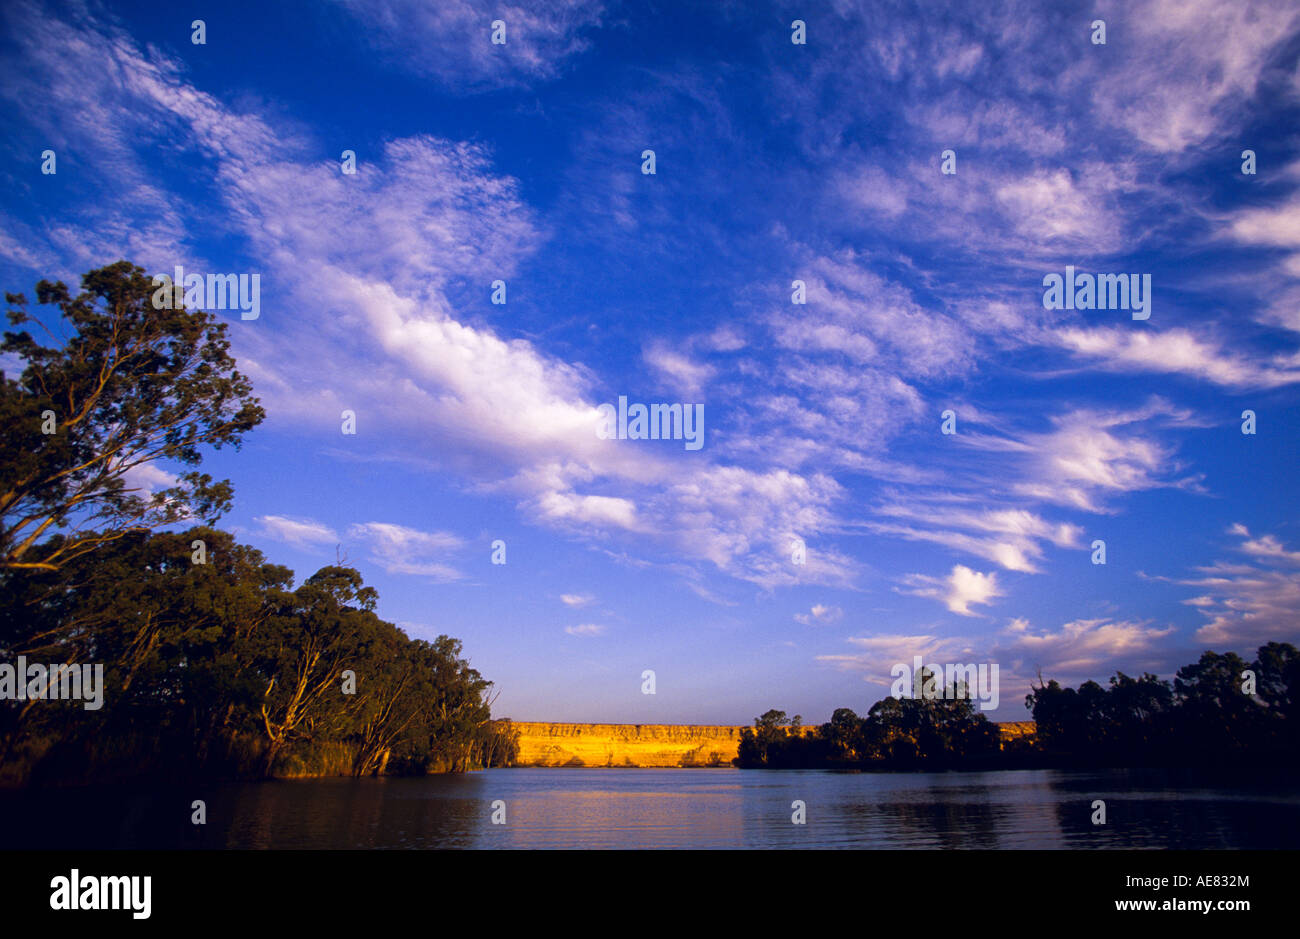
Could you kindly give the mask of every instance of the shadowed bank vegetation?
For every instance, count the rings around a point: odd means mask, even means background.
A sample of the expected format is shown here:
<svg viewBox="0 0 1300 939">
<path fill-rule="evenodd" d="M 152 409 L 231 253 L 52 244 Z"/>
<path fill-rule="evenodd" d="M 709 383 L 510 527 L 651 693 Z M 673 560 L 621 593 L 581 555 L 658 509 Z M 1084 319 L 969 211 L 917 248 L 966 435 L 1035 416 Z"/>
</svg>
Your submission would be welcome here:
<svg viewBox="0 0 1300 939">
<path fill-rule="evenodd" d="M 837 709 L 829 722 L 808 730 L 781 711 L 769 710 L 743 731 L 736 764 L 742 768 L 951 769 L 1269 766 L 1300 767 L 1300 654 L 1291 644 L 1271 642 L 1259 648 L 1256 659 L 1248 663 L 1233 653 L 1205 652 L 1197 663 L 1181 667 L 1172 683 L 1148 673 L 1137 679 L 1118 672 L 1105 688 L 1091 680 L 1076 688 L 1062 688 L 1054 679 L 1033 689 L 1026 700 L 1037 726 L 1034 735 L 1006 742 L 960 687 L 933 699 L 888 697 L 874 704 L 865 719 L 846 708 Z M 916 687 L 923 687 L 928 670 L 923 670 Z"/>
<path fill-rule="evenodd" d="M 0 616 L 5 661 L 104 663 L 104 707 L 87 712 L 80 701 L 6 701 L 0 731 L 0 759 L 9 777 L 31 775 L 31 782 L 104 780 L 139 774 L 161 777 L 212 774 L 227 776 L 410 773 L 463 770 L 483 766 L 501 746 L 491 725 L 487 682 L 463 658 L 456 639 L 413 640 L 372 612 L 377 596 L 350 567 L 326 566 L 292 589 L 292 573 L 217 529 L 195 528 L 182 533 L 129 534 L 50 572 L 0 573 L 7 599 Z M 190 547 L 198 539 L 207 544 L 207 564 L 192 564 Z M 350 691 L 347 671 L 355 675 L 355 691 Z"/>
<path fill-rule="evenodd" d="M 500 762 L 510 755 L 510 742 L 490 720 L 491 686 L 463 657 L 456 639 L 413 640 L 374 613 L 378 596 L 350 566 L 326 566 L 295 587 L 293 573 L 213 526 L 232 500 L 231 484 L 192 470 L 175 477 L 153 470 L 168 486 L 149 494 L 132 481 L 155 460 L 197 468 L 204 447 L 237 446 L 265 415 L 229 353 L 225 325 L 200 310 L 154 308 L 151 282 L 140 268 L 121 262 L 85 275 L 82 294 L 74 298 L 62 283 L 38 283 L 37 300 L 58 307 L 59 323 L 51 330 L 27 314 L 25 297 L 9 294 L 11 324 L 45 331 L 46 345 L 26 329 L 6 333 L 1 350 L 25 364 L 18 379 L 0 373 L 0 663 L 99 665 L 103 667 L 103 706 L 89 711 L 80 700 L 15 700 L 12 686 L 0 706 L 0 783 L 70 783 L 153 777 L 416 773 L 464 770 Z"/>
</svg>

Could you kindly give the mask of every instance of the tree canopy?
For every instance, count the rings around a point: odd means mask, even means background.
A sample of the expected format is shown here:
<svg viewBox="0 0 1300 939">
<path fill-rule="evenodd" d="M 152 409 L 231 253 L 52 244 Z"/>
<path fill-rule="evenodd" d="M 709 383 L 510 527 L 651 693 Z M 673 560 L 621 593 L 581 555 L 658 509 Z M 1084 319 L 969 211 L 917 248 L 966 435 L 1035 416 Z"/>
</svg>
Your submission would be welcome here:
<svg viewBox="0 0 1300 939">
<path fill-rule="evenodd" d="M 206 449 L 236 446 L 265 416 L 230 352 L 225 324 L 203 310 L 153 307 L 151 281 L 140 268 L 123 261 L 85 274 L 77 297 L 62 282 L 38 282 L 36 300 L 58 312 L 58 323 L 28 313 L 25 296 L 8 294 L 10 324 L 0 350 L 23 363 L 20 376 L 0 375 L 0 630 L 0 659 L 103 668 L 105 693 L 100 708 L 86 709 L 78 701 L 6 700 L 0 708 L 0 781 L 95 781 L 126 775 L 246 775 L 406 772 L 464 769 L 512 758 L 509 728 L 491 722 L 491 684 L 469 665 L 456 638 L 413 639 L 376 614 L 378 595 L 357 570 L 340 564 L 323 567 L 295 587 L 294 573 L 213 526 L 234 498 L 230 483 L 192 469 L 173 477 L 166 467 L 199 467 Z"/>
<path fill-rule="evenodd" d="M 151 463 L 162 459 L 179 466 L 199 467 L 204 447 L 234 446 L 265 417 L 248 379 L 236 370 L 223 323 L 202 309 L 155 309 L 150 279 L 141 268 L 122 261 L 83 275 L 81 292 L 74 297 L 64 283 L 41 280 L 36 287 L 37 303 L 56 307 L 61 317 L 53 330 L 29 312 L 25 295 L 6 293 L 10 324 L 44 331 L 49 344 L 39 341 L 28 328 L 5 332 L 0 350 L 25 363 L 20 377 L 0 376 L 0 424 L 7 438 L 0 450 L 0 568 L 55 568 L 131 531 L 146 531 L 189 518 L 214 522 L 231 505 L 231 485 L 193 469 L 174 477 L 164 471 L 153 476 L 168 482 L 150 495 L 135 481 Z M 57 531 L 67 536 L 57 540 L 46 538 Z"/>
</svg>

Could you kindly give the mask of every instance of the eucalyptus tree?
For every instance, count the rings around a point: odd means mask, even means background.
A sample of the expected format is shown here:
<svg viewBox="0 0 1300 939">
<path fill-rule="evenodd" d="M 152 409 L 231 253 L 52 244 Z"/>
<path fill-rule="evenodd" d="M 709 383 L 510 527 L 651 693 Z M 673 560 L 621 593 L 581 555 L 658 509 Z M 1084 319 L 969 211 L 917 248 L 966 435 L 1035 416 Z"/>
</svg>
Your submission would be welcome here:
<svg viewBox="0 0 1300 939">
<path fill-rule="evenodd" d="M 64 283 L 42 280 L 35 286 L 38 304 L 58 309 L 55 323 L 30 313 L 25 295 L 6 293 L 9 322 L 20 329 L 5 332 L 0 351 L 22 364 L 19 376 L 0 375 L 0 569 L 53 570 L 107 542 L 188 519 L 214 521 L 230 507 L 231 485 L 192 468 L 174 476 L 157 461 L 181 468 L 200 466 L 205 448 L 238 447 L 244 435 L 263 420 L 264 412 L 229 351 L 226 325 L 204 310 L 154 306 L 151 280 L 140 267 L 121 261 L 82 275 L 82 291 L 74 296 Z M 138 481 L 147 476 L 160 484 L 152 493 Z"/>
</svg>

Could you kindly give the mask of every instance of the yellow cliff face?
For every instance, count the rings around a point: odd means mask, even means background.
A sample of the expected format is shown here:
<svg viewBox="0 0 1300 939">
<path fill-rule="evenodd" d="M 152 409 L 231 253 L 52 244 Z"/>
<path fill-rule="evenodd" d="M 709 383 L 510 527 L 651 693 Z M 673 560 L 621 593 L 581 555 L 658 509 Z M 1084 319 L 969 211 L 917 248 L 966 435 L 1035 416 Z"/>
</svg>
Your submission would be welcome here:
<svg viewBox="0 0 1300 939">
<path fill-rule="evenodd" d="M 526 722 L 512 721 L 510 727 L 519 734 L 517 765 L 539 767 L 728 767 L 737 755 L 742 726 L 712 725 L 600 724 Z M 1033 732 L 1033 721 L 998 725 L 1005 739 Z M 805 727 L 804 734 L 813 729 Z"/>
<path fill-rule="evenodd" d="M 999 730 L 1001 746 L 1005 749 L 1010 744 L 1023 738 L 1032 739 L 1036 731 L 1036 721 L 1028 721 L 1002 722 L 997 725 Z"/>
<path fill-rule="evenodd" d="M 741 727 L 708 725 L 596 724 L 512 722 L 512 728 L 520 733 L 517 766 L 672 767 L 729 766 L 737 754 Z"/>
</svg>

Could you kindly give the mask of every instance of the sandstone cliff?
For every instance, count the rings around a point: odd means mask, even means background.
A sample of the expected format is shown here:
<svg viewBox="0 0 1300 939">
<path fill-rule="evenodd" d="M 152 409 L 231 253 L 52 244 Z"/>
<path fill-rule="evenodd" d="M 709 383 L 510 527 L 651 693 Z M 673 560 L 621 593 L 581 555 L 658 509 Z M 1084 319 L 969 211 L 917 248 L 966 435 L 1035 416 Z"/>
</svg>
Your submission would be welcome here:
<svg viewBox="0 0 1300 939">
<path fill-rule="evenodd" d="M 528 722 L 513 721 L 511 727 L 519 733 L 517 766 L 572 767 L 687 767 L 729 766 L 737 754 L 742 726 L 708 725 L 600 724 Z M 1033 733 L 1034 722 L 1026 721 L 998 725 L 1004 741 Z M 803 728 L 805 734 L 813 728 Z"/>
<path fill-rule="evenodd" d="M 736 726 L 690 725 L 538 723 L 516 721 L 511 724 L 519 733 L 518 766 L 672 767 L 683 766 L 728 766 L 737 753 L 741 728 Z"/>
<path fill-rule="evenodd" d="M 1007 748 L 1008 744 L 1019 741 L 1025 738 L 1032 738 L 1036 731 L 1036 721 L 1025 721 L 1003 722 L 997 724 L 1003 749 Z"/>
</svg>

